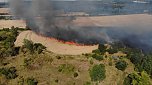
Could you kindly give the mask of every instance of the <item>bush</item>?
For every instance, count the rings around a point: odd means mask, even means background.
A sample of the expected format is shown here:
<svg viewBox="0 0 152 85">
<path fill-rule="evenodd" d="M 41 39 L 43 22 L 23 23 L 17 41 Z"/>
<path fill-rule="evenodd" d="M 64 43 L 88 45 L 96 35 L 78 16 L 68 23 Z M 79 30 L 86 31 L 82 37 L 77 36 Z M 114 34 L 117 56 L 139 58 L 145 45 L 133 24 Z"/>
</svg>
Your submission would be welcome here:
<svg viewBox="0 0 152 85">
<path fill-rule="evenodd" d="M 16 28 L 12 27 L 12 29 L 5 29 L 7 28 L 0 30 L 0 52 L 1 50 L 0 55 L 2 57 L 6 57 L 13 56 L 17 55 L 19 51 L 18 48 L 14 47 L 14 43 L 17 37 L 18 33 L 17 31 L 18 31 Z"/>
<path fill-rule="evenodd" d="M 140 72 L 145 71 L 150 75 L 152 76 L 152 54 L 148 54 L 144 55 L 142 53 L 138 52 L 135 53 L 133 54 L 134 53 L 130 54 L 130 58 L 131 62 L 135 65 L 135 69 Z"/>
<path fill-rule="evenodd" d="M 84 85 L 92 85 L 91 82 L 85 82 L 87 83 L 83 84 Z"/>
<path fill-rule="evenodd" d="M 32 59 L 30 58 L 27 59 L 26 57 L 24 60 L 24 65 L 25 67 L 29 66 L 32 62 Z"/>
<path fill-rule="evenodd" d="M 78 77 L 78 73 L 76 71 L 74 74 L 74 77 Z"/>
<path fill-rule="evenodd" d="M 106 73 L 105 66 L 102 64 L 98 64 L 100 65 L 94 65 L 93 67 L 89 72 L 90 76 L 92 81 L 101 81 L 105 79 L 106 78 L 105 71 Z"/>
<path fill-rule="evenodd" d="M 97 54 L 93 54 L 92 57 L 93 58 L 100 61 L 104 59 L 102 55 Z"/>
<path fill-rule="evenodd" d="M 99 54 L 100 54 L 100 50 L 98 49 L 94 50 L 93 49 L 92 53 Z"/>
<path fill-rule="evenodd" d="M 109 48 L 108 50 L 107 48 L 107 51 L 109 54 L 113 54 L 118 52 L 118 50 L 113 48 Z"/>
<path fill-rule="evenodd" d="M 42 53 L 43 50 L 47 48 L 46 47 L 39 43 L 35 43 L 35 45 L 32 41 L 25 39 L 24 38 L 24 43 L 23 47 L 24 47 L 30 51 L 30 53 L 32 53 L 37 52 L 38 54 Z"/>
<path fill-rule="evenodd" d="M 75 68 L 73 65 L 69 64 L 63 64 L 58 67 L 58 71 L 64 73 L 69 73 L 74 72 Z"/>
<path fill-rule="evenodd" d="M 129 74 L 125 79 L 123 85 L 152 85 L 150 81 L 150 78 L 148 74 L 144 71 L 140 73 L 137 73 L 137 72 Z"/>
<path fill-rule="evenodd" d="M 107 47 L 102 44 L 99 44 L 98 48 L 102 55 L 103 54 L 106 52 Z"/>
<path fill-rule="evenodd" d="M 60 81 L 57 79 L 54 81 L 57 83 Z"/>
<path fill-rule="evenodd" d="M 18 35 L 18 28 L 15 28 L 13 25 L 10 30 L 13 36 L 17 37 Z"/>
<path fill-rule="evenodd" d="M 25 39 L 24 40 L 24 47 L 28 49 L 32 54 L 34 50 L 33 49 L 34 45 L 32 41 Z"/>
<path fill-rule="evenodd" d="M 8 79 L 15 79 L 17 76 L 16 71 L 18 71 L 14 68 L 16 67 L 12 67 L 8 68 L 1 68 L 0 70 L 0 74 L 6 75 L 4 76 Z"/>
<path fill-rule="evenodd" d="M 124 61 L 118 61 L 115 65 L 115 67 L 119 70 L 125 71 L 124 70 L 126 69 L 127 65 L 128 64 Z"/>
<path fill-rule="evenodd" d="M 91 58 L 89 61 L 92 66 L 94 63 L 93 59 Z"/>
<path fill-rule="evenodd" d="M 37 85 L 38 83 L 38 81 L 36 79 L 32 78 L 27 78 L 27 85 Z"/>
<path fill-rule="evenodd" d="M 140 66 L 142 67 L 138 68 L 140 71 L 144 70 L 145 71 L 152 77 L 152 55 L 149 55 L 145 56 L 146 57 L 142 60 L 142 64 Z M 142 70 L 140 70 L 141 68 Z"/>
<path fill-rule="evenodd" d="M 35 52 L 36 50 L 38 54 L 42 53 L 43 50 L 47 48 L 46 47 L 39 43 L 35 43 L 33 48 Z"/>
</svg>

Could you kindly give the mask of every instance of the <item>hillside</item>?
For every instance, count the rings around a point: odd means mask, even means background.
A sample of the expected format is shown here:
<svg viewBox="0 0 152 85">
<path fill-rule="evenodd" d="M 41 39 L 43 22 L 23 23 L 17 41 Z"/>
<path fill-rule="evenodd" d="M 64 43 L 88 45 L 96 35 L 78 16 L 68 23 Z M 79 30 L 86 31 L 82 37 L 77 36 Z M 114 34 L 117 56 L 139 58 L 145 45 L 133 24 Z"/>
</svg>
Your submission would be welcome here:
<svg viewBox="0 0 152 85">
<path fill-rule="evenodd" d="M 28 40 L 24 40 L 24 44 L 23 45 L 19 47 L 15 47 L 13 43 L 14 43 L 17 36 L 19 32 L 26 30 L 24 29 L 17 28 L 14 28 L 10 29 L 4 29 L 0 31 L 0 36 L 1 34 L 0 41 L 1 46 L 0 49 L 1 54 L 0 57 L 0 85 L 134 85 L 130 83 L 134 82 L 137 85 L 151 85 L 150 82 L 152 81 L 149 76 L 151 76 L 152 70 L 151 71 L 152 66 L 151 61 L 151 54 L 144 54 L 140 51 L 137 49 L 130 48 L 120 43 L 115 43 L 110 45 L 104 44 L 106 45 L 99 45 L 99 48 L 91 53 L 87 54 L 77 55 L 66 55 L 56 54 L 52 52 L 46 50 L 44 46 L 42 44 L 38 43 L 33 43 L 32 41 Z M 134 79 L 135 76 L 137 79 Z M 139 81 L 138 79 L 139 77 L 140 79 Z M 147 68 L 145 67 L 148 66 Z M 127 80 L 129 79 L 130 81 Z"/>
</svg>

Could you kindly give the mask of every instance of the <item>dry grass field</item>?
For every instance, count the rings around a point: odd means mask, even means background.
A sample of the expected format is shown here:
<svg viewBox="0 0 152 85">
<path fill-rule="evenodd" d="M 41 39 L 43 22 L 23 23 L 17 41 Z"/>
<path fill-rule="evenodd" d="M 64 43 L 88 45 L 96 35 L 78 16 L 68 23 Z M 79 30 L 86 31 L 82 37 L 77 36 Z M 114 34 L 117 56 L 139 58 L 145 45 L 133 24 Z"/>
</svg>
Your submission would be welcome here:
<svg viewBox="0 0 152 85">
<path fill-rule="evenodd" d="M 93 65 L 102 63 L 103 64 L 105 65 L 106 73 L 106 79 L 105 79 L 97 85 L 122 85 L 125 77 L 130 73 L 132 73 L 134 70 L 134 65 L 128 60 L 127 59 L 125 60 L 129 65 L 125 71 L 121 71 L 115 68 L 115 64 L 114 66 L 115 61 L 113 61 L 113 65 L 111 66 L 108 65 L 110 56 L 101 61 L 98 61 L 93 59 L 94 64 L 90 64 L 90 58 L 87 58 L 87 56 L 83 55 L 69 56 L 71 55 L 62 55 L 56 54 L 49 52 L 45 52 L 45 53 L 37 55 L 23 54 L 21 54 L 13 58 L 6 58 L 8 59 L 4 61 L 7 62 L 11 62 L 6 66 L 8 67 L 15 66 L 17 70 L 17 74 L 20 75 L 15 79 L 9 81 L 8 85 L 17 85 L 18 82 L 29 77 L 32 77 L 38 80 L 38 85 L 85 85 L 87 81 L 88 82 L 91 82 L 91 79 L 89 75 L 89 69 L 91 69 Z M 66 70 L 65 72 L 61 72 L 57 71 L 60 69 L 58 67 L 63 64 L 69 65 L 75 69 L 72 71 L 70 71 Z M 24 66 L 24 59 L 26 59 L 27 58 L 31 58 L 32 60 L 32 65 L 31 63 L 29 67 Z M 74 77 L 73 75 L 74 71 L 78 73 L 78 77 Z M 93 85 L 95 85 L 95 83 L 90 84 Z M 58 57 L 61 57 L 59 60 Z M 57 80 L 58 80 L 58 82 L 54 81 Z"/>
</svg>

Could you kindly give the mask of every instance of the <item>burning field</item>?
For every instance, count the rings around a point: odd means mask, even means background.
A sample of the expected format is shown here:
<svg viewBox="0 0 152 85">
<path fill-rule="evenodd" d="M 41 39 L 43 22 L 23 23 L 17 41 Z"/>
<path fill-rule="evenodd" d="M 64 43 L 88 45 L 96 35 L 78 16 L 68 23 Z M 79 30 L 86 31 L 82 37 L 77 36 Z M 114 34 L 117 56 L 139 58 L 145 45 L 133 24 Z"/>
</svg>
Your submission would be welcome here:
<svg viewBox="0 0 152 85">
<path fill-rule="evenodd" d="M 73 42 L 65 42 L 61 41 L 51 38 L 38 35 L 35 33 L 31 31 L 24 31 L 26 32 L 22 32 L 18 37 L 15 43 L 17 47 L 18 46 L 22 46 L 23 44 L 24 39 L 32 40 L 32 41 L 36 43 L 40 43 L 47 47 L 47 50 L 51 51 L 58 54 L 63 54 L 74 55 L 78 55 L 84 53 L 91 53 L 93 49 L 94 50 L 98 48 L 98 45 L 90 46 L 86 46 L 77 44 Z"/>
<path fill-rule="evenodd" d="M 1 12 L 7 12 L 6 16 L 11 16 L 10 18 L 6 18 L 5 15 L 1 14 L 0 19 L 0 81 L 0 85 L 63 85 L 131 85 L 135 83 L 135 85 L 151 85 L 152 81 L 152 38 L 152 15 L 147 13 L 137 14 L 130 14 L 130 12 L 126 13 L 129 15 L 113 15 L 103 16 L 91 15 L 97 13 L 89 13 L 88 6 L 84 3 L 87 2 L 91 4 L 91 8 L 95 9 L 99 6 L 95 6 L 94 1 L 87 0 L 83 2 L 85 5 L 81 4 L 81 0 L 78 4 L 74 4 L 77 6 L 81 5 L 82 8 L 84 7 L 85 12 L 76 12 L 71 9 L 74 12 L 67 12 L 62 10 L 58 10 L 54 7 L 57 7 L 54 2 L 58 3 L 58 1 L 46 0 L 9 0 L 10 12 L 4 10 Z M 106 5 L 114 7 L 124 6 L 126 3 L 112 2 L 107 3 L 109 4 L 102 3 L 103 0 L 97 5 L 101 4 L 105 6 Z M 146 5 L 152 5 L 152 4 L 148 3 L 141 3 Z M 61 1 L 62 5 L 68 6 Z M 69 2 L 74 3 L 75 1 Z"/>
<path fill-rule="evenodd" d="M 96 34 L 104 31 L 108 31 L 109 33 L 113 32 L 114 35 L 110 34 L 109 34 L 111 38 L 113 37 L 116 39 L 121 39 L 122 37 L 122 41 L 126 36 L 126 43 L 127 45 L 127 42 L 131 43 L 128 45 L 132 45 L 137 46 L 143 48 L 143 46 L 147 46 L 148 45 L 144 45 L 142 46 L 143 43 L 141 42 L 135 43 L 140 40 L 140 39 L 147 40 L 147 39 L 142 36 L 140 38 L 136 36 L 136 38 L 134 37 L 131 38 L 133 39 L 130 39 L 129 34 L 123 34 L 124 32 L 127 33 L 128 30 L 135 30 L 134 34 L 138 33 L 142 35 L 142 32 L 144 32 L 148 33 L 147 30 L 141 29 L 142 30 L 136 30 L 139 28 L 131 29 L 131 28 L 138 24 L 140 24 L 135 27 L 140 27 L 138 28 L 145 27 L 147 29 L 146 27 L 151 27 L 152 17 L 151 15 L 145 14 L 137 14 L 133 15 L 128 15 L 112 16 L 108 16 L 82 17 L 78 17 L 71 23 L 75 26 L 81 27 L 80 32 L 86 32 L 87 30 L 91 30 L 90 33 L 91 31 L 90 35 L 88 32 L 88 36 L 86 34 L 86 37 L 90 36 L 95 36 L 94 41 L 90 42 L 86 42 L 85 37 L 85 39 L 81 39 L 83 43 L 84 44 L 77 43 L 73 41 L 71 43 L 70 39 L 65 41 L 63 40 L 52 38 L 41 36 L 31 31 L 22 32 L 18 37 L 16 43 L 14 43 L 18 46 L 21 46 L 24 39 L 25 38 L 33 41 L 34 42 L 42 43 L 43 45 L 47 47 L 48 50 L 56 53 L 63 54 L 68 54 L 75 55 L 85 53 L 89 53 L 93 50 L 97 49 L 98 46 L 93 44 L 101 43 L 102 42 L 96 42 L 96 38 L 98 34 Z M 101 33 L 98 39 L 102 39 L 100 40 L 106 39 L 105 37 L 107 37 L 107 39 L 108 41 L 108 38 L 104 33 L 102 35 Z M 99 31 L 91 35 L 91 33 L 95 30 Z M 115 27 L 113 30 L 109 27 Z M 124 35 L 128 35 L 129 38 L 127 39 L 127 36 Z M 129 29 L 124 29 L 123 26 L 126 28 L 127 28 Z M 72 34 L 68 36 L 71 37 L 72 35 Z M 148 48 L 145 47 L 146 51 Z M 111 42 L 109 38 L 109 43 Z M 92 29 L 90 28 L 95 27 Z M 129 40 L 131 41 L 127 41 L 127 40 Z M 139 21 L 141 22 L 136 22 Z M 132 32 L 131 34 L 133 35 Z M 145 43 L 148 41 L 144 42 Z M 118 29 L 119 27 L 119 31 Z M 137 41 L 135 41 L 136 39 Z M 90 44 L 91 42 L 92 44 Z M 86 47 L 85 45 L 86 43 Z M 126 24 L 126 27 L 125 26 Z M 104 27 L 106 28 L 103 28 Z M 116 34 L 117 33 L 119 34 Z M 134 45 L 135 44 L 137 45 Z"/>
<path fill-rule="evenodd" d="M 60 10 L 54 10 L 53 7 L 54 7 L 53 3 L 48 0 L 42 0 L 44 1 L 38 0 L 33 0 L 30 5 L 27 6 L 22 0 L 12 0 L 11 2 L 10 0 L 10 5 L 12 14 L 19 18 L 26 20 L 26 22 L 27 26 L 31 28 L 31 30 L 38 34 L 40 34 L 47 37 L 52 37 L 58 40 L 61 40 L 67 42 L 71 42 L 71 41 L 76 43 L 90 45 L 107 43 L 111 43 L 119 41 L 124 43 L 132 47 L 138 48 L 148 51 L 146 50 L 151 50 L 152 46 L 150 43 L 152 43 L 151 35 L 152 29 L 151 31 L 152 24 L 151 26 L 152 20 L 152 16 L 148 14 L 138 14 L 128 15 L 108 16 L 90 16 L 85 17 L 69 16 L 60 16 Z"/>
</svg>

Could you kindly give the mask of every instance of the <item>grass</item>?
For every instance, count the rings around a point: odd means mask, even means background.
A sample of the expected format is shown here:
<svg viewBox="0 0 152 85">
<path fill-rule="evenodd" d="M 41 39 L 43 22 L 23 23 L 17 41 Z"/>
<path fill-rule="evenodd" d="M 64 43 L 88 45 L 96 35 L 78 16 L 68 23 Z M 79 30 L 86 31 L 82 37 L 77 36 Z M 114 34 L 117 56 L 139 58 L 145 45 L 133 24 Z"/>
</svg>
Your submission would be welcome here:
<svg viewBox="0 0 152 85">
<path fill-rule="evenodd" d="M 122 83 L 123 81 L 123 77 L 125 72 L 118 71 L 114 66 L 109 66 L 108 64 L 109 60 L 107 59 L 106 59 L 102 61 L 93 60 L 93 65 L 91 65 L 89 61 L 85 55 L 79 55 L 75 56 L 63 55 L 53 54 L 55 53 L 43 52 L 45 53 L 30 55 L 32 54 L 26 54 L 20 53 L 18 56 L 14 57 L 8 57 L 8 58 L 4 60 L 9 62 L 10 63 L 5 66 L 2 67 L 9 67 L 13 66 L 16 67 L 18 76 L 17 78 L 9 81 L 8 84 L 9 85 L 16 85 L 18 81 L 21 81 L 20 77 L 22 77 L 25 79 L 33 77 L 34 78 L 38 81 L 39 84 L 50 85 L 74 85 L 72 84 L 78 85 L 82 85 L 86 84 L 87 80 L 89 83 L 90 81 L 92 85 L 95 82 L 91 82 L 91 79 L 89 75 L 89 70 L 92 66 L 96 64 L 102 63 L 105 65 L 106 73 L 106 79 L 105 79 L 101 82 L 98 84 L 100 85 L 100 83 L 103 85 L 109 85 L 114 84 L 112 85 L 117 85 L 117 83 Z M 32 63 L 30 63 L 30 68 L 25 68 L 24 65 L 24 59 L 25 59 L 28 58 L 32 59 Z M 132 64 L 128 60 L 127 63 L 129 62 L 129 65 L 125 71 L 129 72 L 128 73 L 132 72 L 133 68 Z M 64 72 L 60 72 L 58 71 L 58 67 L 62 65 L 67 65 L 66 68 L 70 68 L 70 70 L 64 68 Z M 77 71 L 79 75 L 76 77 L 75 78 L 73 74 Z M 57 59 L 56 56 L 58 56 L 62 57 L 61 59 Z M 67 74 L 70 71 L 72 72 L 69 74 Z M 66 72 L 68 72 L 67 73 L 63 73 Z M 55 81 L 58 80 L 58 82 Z M 114 61 L 113 63 L 115 63 Z"/>
</svg>

